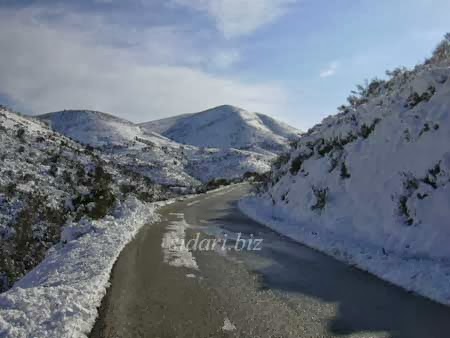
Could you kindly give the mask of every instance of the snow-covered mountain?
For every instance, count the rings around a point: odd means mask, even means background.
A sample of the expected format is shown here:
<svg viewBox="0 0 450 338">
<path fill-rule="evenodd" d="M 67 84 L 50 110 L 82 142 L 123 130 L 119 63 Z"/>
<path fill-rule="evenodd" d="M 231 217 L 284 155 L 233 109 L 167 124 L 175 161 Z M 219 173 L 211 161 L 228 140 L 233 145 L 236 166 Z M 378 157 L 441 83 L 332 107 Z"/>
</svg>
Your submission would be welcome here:
<svg viewBox="0 0 450 338">
<path fill-rule="evenodd" d="M 206 148 L 180 144 L 161 135 L 125 120 L 104 113 L 92 111 L 68 110 L 38 116 L 45 121 L 55 130 L 79 142 L 99 148 L 108 160 L 122 165 L 133 171 L 138 172 L 161 184 L 176 186 L 197 186 L 210 180 L 220 178 L 228 179 L 241 177 L 247 172 L 264 172 L 269 170 L 271 161 L 275 155 L 230 148 Z"/>
<path fill-rule="evenodd" d="M 232 148 L 249 150 L 264 153 L 280 153 L 289 149 L 289 142 L 298 138 L 301 133 L 296 129 L 288 125 L 263 114 L 249 112 L 240 108 L 228 105 L 224 105 L 194 114 L 187 114 L 169 118 L 141 124 L 141 127 L 148 131 L 157 132 L 179 143 L 192 145 L 200 147 L 217 148 Z"/>
<path fill-rule="evenodd" d="M 339 107 L 340 113 L 325 119 L 306 133 L 287 156 L 280 157 L 272 168 L 271 178 L 259 195 L 242 203 L 244 210 L 290 236 L 370 271 L 386 279 L 450 305 L 450 288 L 448 283 L 450 251 L 450 41 L 446 40 L 438 48 L 431 59 L 411 70 L 400 68 L 388 73 L 389 80 L 376 79 L 364 86 L 359 86 L 357 93 L 349 97 L 349 104 Z M 261 216 L 261 210 L 266 211 L 266 218 Z"/>
</svg>

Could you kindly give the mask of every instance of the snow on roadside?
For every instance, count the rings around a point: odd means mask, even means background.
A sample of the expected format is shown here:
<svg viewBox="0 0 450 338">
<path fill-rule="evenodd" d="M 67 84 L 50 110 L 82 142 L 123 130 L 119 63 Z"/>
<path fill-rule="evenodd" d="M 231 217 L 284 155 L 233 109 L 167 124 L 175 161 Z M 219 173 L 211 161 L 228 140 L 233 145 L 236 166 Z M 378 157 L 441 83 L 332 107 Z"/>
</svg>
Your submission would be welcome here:
<svg viewBox="0 0 450 338">
<path fill-rule="evenodd" d="M 165 203 L 144 204 L 134 198 L 130 198 L 117 208 L 113 216 L 109 216 L 99 221 L 86 222 L 79 227 L 66 228 L 62 236 L 68 240 L 66 244 L 57 246 L 49 251 L 46 259 L 8 291 L 0 295 L 0 337 L 69 337 L 73 338 L 87 337 L 95 322 L 97 311 L 108 286 L 110 274 L 114 264 L 122 249 L 135 235 L 139 229 L 145 224 L 157 221 L 156 207 Z"/>
<path fill-rule="evenodd" d="M 196 270 L 198 270 L 198 266 L 194 256 L 185 245 L 186 233 L 188 226 L 184 218 L 184 213 L 172 213 L 179 219 L 176 221 L 170 222 L 167 227 L 167 231 L 163 237 L 161 247 L 163 251 L 164 258 L 164 262 L 172 266 L 179 267 L 184 267 Z"/>
<path fill-rule="evenodd" d="M 273 208 L 267 201 L 251 196 L 238 201 L 240 210 L 249 217 L 260 223 L 264 224 L 275 231 L 303 244 L 323 252 L 343 262 L 357 267 L 375 275 L 384 280 L 443 304 L 450 306 L 450 261 L 441 259 L 428 259 L 417 257 L 406 257 L 384 252 L 377 247 L 369 243 L 347 237 L 324 227 L 305 224 L 300 224 L 288 215 L 278 212 L 275 216 Z"/>
</svg>

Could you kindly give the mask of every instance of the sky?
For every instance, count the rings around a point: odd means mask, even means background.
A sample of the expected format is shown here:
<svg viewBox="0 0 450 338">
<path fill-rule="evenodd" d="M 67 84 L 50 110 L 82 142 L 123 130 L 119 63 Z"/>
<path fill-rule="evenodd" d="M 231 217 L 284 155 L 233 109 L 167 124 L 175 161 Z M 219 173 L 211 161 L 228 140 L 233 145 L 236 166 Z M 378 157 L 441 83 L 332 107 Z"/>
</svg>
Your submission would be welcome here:
<svg viewBox="0 0 450 338">
<path fill-rule="evenodd" d="M 107 112 L 135 122 L 143 122 L 180 114 L 195 112 L 223 104 L 229 104 L 270 115 L 305 131 L 336 111 L 356 85 L 374 77 L 383 77 L 386 70 L 401 66 L 411 67 L 427 58 L 449 28 L 448 22 L 449 0 L 154 0 L 98 0 L 64 1 L 1 0 L 0 8 L 0 102 L 25 113 L 39 114 L 66 109 L 89 109 Z"/>
</svg>

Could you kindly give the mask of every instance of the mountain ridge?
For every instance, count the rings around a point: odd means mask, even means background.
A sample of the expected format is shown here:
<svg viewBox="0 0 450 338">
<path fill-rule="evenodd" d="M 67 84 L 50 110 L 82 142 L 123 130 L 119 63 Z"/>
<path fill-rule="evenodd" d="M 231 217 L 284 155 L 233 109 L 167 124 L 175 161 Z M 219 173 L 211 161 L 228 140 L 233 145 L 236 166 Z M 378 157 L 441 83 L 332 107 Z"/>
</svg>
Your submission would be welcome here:
<svg viewBox="0 0 450 338">
<path fill-rule="evenodd" d="M 201 147 L 218 148 L 231 148 L 251 150 L 258 152 L 280 153 L 287 150 L 289 142 L 298 138 L 302 134 L 299 130 L 264 114 L 249 112 L 241 108 L 229 105 L 223 105 L 192 114 L 185 114 L 140 124 L 146 131 L 158 131 L 163 135 L 177 142 Z"/>
</svg>

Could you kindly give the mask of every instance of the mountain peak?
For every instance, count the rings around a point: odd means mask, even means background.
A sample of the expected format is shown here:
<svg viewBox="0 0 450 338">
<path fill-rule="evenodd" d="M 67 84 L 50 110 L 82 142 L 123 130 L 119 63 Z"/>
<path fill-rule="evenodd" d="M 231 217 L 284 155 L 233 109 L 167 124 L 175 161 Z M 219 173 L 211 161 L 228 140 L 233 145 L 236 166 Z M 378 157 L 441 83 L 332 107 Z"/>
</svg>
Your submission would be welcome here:
<svg viewBox="0 0 450 338">
<path fill-rule="evenodd" d="M 219 148 L 233 148 L 249 150 L 255 150 L 259 152 L 279 153 L 286 150 L 290 140 L 299 136 L 300 132 L 294 128 L 265 115 L 256 113 L 249 112 L 242 108 L 230 105 L 222 105 L 196 113 L 177 116 L 141 124 L 142 128 L 148 131 L 158 132 L 167 137 L 175 141 L 182 143 L 200 147 Z"/>
<path fill-rule="evenodd" d="M 221 105 L 211 108 L 205 111 L 214 110 L 219 110 L 236 111 L 244 111 L 245 109 L 235 106 L 227 104 L 222 104 L 224 105 Z"/>
</svg>

